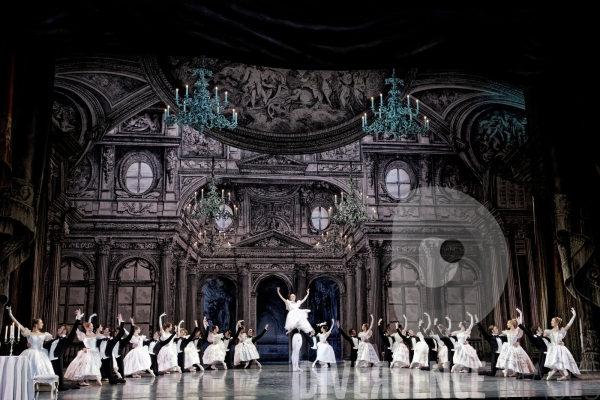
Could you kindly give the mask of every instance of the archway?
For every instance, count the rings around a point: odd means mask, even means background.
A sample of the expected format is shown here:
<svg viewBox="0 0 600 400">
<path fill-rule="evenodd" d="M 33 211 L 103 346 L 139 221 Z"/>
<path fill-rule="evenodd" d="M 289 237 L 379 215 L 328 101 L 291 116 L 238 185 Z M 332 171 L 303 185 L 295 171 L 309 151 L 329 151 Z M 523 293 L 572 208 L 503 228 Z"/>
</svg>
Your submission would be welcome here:
<svg viewBox="0 0 600 400">
<path fill-rule="evenodd" d="M 236 307 L 237 297 L 235 284 L 230 279 L 219 277 L 215 277 L 205 283 L 203 291 L 204 293 L 204 302 L 203 311 L 209 323 L 219 326 L 219 331 L 224 332 L 230 328 L 235 333 L 236 317 Z"/>
<path fill-rule="evenodd" d="M 284 327 L 287 313 L 285 305 L 277 295 L 277 286 L 281 291 L 281 295 L 286 299 L 288 295 L 287 284 L 281 279 L 273 275 L 262 280 L 257 287 L 257 293 L 258 293 L 256 305 L 257 324 L 254 328 L 259 334 L 267 323 L 270 326 L 267 332 L 257 344 L 257 348 L 260 354 L 261 360 L 270 361 L 288 361 L 289 357 L 289 339 L 285 332 Z"/>
<path fill-rule="evenodd" d="M 331 323 L 332 319 L 337 322 L 340 318 L 340 289 L 337 283 L 326 277 L 319 277 L 310 282 L 310 295 L 306 308 L 310 309 L 309 317 L 309 321 L 313 326 L 318 323 L 325 322 L 332 329 Z M 333 348 L 337 359 L 341 360 L 342 356 L 340 335 L 338 330 L 335 328 L 328 338 L 328 342 Z"/>
</svg>

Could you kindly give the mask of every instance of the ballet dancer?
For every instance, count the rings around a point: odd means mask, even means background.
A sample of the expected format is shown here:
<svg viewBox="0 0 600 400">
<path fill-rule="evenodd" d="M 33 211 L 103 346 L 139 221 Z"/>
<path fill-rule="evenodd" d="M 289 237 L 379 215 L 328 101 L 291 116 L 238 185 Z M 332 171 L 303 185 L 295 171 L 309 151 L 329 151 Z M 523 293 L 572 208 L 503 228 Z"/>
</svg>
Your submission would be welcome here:
<svg viewBox="0 0 600 400">
<path fill-rule="evenodd" d="M 142 345 L 147 346 L 151 361 L 152 370 L 155 375 L 162 375 L 165 373 L 159 373 L 157 359 L 156 355 L 160 349 L 159 342 L 160 344 L 160 335 L 159 331 L 155 331 L 152 339 L 144 341 Z"/>
<path fill-rule="evenodd" d="M 113 350 L 114 362 L 116 366 L 115 371 L 117 378 L 122 378 L 127 375 L 124 372 L 123 353 L 126 346 L 130 343 L 134 333 L 133 330 L 129 333 L 125 328 L 124 333 L 125 337 L 124 337 L 117 342 Z M 119 333 L 120 329 L 116 327 L 115 331 L 115 335 Z"/>
<path fill-rule="evenodd" d="M 498 327 L 495 325 L 490 325 L 487 330 L 483 326 L 475 314 L 475 320 L 483 339 L 489 343 L 492 350 L 491 357 L 491 371 L 479 371 L 478 374 L 488 376 L 495 376 L 497 371 L 497 362 L 503 345 L 507 340 L 506 336 L 500 333 Z"/>
<path fill-rule="evenodd" d="M 340 333 L 345 340 L 348 341 L 351 346 L 351 357 L 350 355 L 351 363 L 351 367 L 354 367 L 357 361 L 358 354 L 358 350 L 360 343 L 360 339 L 357 335 L 356 330 L 352 328 L 349 329 L 347 334 L 341 329 L 341 325 L 339 321 L 337 323 L 337 327 Z"/>
<path fill-rule="evenodd" d="M 97 345 L 99 332 L 101 327 L 98 327 L 98 331 L 94 333 L 91 321 L 96 314 L 92 314 L 83 325 L 85 333 L 78 330 L 76 332 L 77 338 L 84 344 L 84 349 L 80 350 L 75 358 L 69 365 L 63 376 L 68 380 L 77 381 L 79 386 L 89 386 L 86 380 L 94 380 L 101 386 L 102 384 L 101 379 L 102 375 L 101 370 L 101 356 Z"/>
<path fill-rule="evenodd" d="M 409 368 L 418 368 L 424 370 L 429 370 L 429 347 L 425 341 L 422 325 L 423 325 L 423 320 L 419 320 L 418 326 L 420 331 L 416 335 L 417 340 L 413 344 L 413 357 Z M 414 337 L 410 337 L 411 341 L 415 339 Z"/>
<path fill-rule="evenodd" d="M 477 355 L 476 351 L 468 342 L 473 324 L 473 315 L 467 312 L 467 314 L 470 318 L 470 323 L 469 328 L 464 320 L 459 323 L 459 330 L 454 332 L 453 335 L 456 336 L 455 351 L 453 362 L 453 366 L 451 372 L 459 371 L 462 372 L 469 372 L 469 369 L 478 369 L 482 367 L 482 365 Z M 449 323 L 450 325 L 450 321 L 448 318 Z"/>
<path fill-rule="evenodd" d="M 204 364 L 210 365 L 210 369 L 216 370 L 216 364 L 221 362 L 223 369 L 227 370 L 227 366 L 225 362 L 226 350 L 222 340 L 223 334 L 218 334 L 219 328 L 217 325 L 213 325 L 209 330 L 208 339 L 207 339 L 211 344 L 205 349 L 202 360 Z"/>
<path fill-rule="evenodd" d="M 126 383 L 125 379 L 119 378 L 114 375 L 115 368 L 113 354 L 113 350 L 117 343 L 122 338 L 125 333 L 124 329 L 124 322 L 120 314 L 118 314 L 119 329 L 119 333 L 115 335 L 115 337 L 106 341 L 106 345 L 104 351 L 100 354 L 102 361 L 101 367 L 105 375 L 108 379 L 110 384 Z M 134 323 L 133 318 L 130 318 L 131 324 L 131 329 L 133 330 Z"/>
<path fill-rule="evenodd" d="M 177 343 L 178 353 L 178 365 L 183 372 L 194 372 L 198 366 L 203 370 L 203 368 L 200 364 L 200 360 L 198 356 L 197 349 L 192 342 L 199 329 L 197 320 L 194 320 L 195 328 L 190 335 L 185 328 L 179 328 L 179 339 Z"/>
<path fill-rule="evenodd" d="M 361 340 L 357 353 L 357 361 L 359 367 L 364 367 L 371 366 L 374 364 L 379 364 L 380 360 L 373 346 L 370 342 L 370 338 L 372 337 L 372 328 L 374 320 L 372 314 L 370 314 L 370 323 L 364 323 L 361 327 L 361 332 L 357 335 Z"/>
<path fill-rule="evenodd" d="M 302 334 L 299 329 L 295 329 L 292 338 L 292 356 L 291 354 L 292 370 L 294 372 L 302 372 L 299 366 L 299 354 L 302 347 L 303 340 L 302 339 Z"/>
<path fill-rule="evenodd" d="M 152 361 L 150 356 L 148 347 L 144 347 L 145 336 L 141 335 L 141 326 L 135 326 L 131 329 L 133 334 L 129 342 L 132 344 L 132 350 L 130 350 L 123 360 L 123 370 L 124 376 L 130 376 L 134 378 L 142 378 L 138 373 L 142 371 L 147 371 L 152 377 L 156 377 L 152 369 Z M 121 339 L 120 343 L 122 343 Z"/>
<path fill-rule="evenodd" d="M 162 318 L 167 315 L 164 313 L 159 316 L 159 324 L 161 335 L 160 339 L 163 343 L 157 356 L 158 370 L 166 373 L 175 372 L 182 372 L 177 363 L 177 350 L 176 346 L 173 342 L 176 332 L 172 332 L 173 328 L 172 323 L 168 322 L 162 323 Z"/>
<path fill-rule="evenodd" d="M 550 369 L 547 379 L 548 381 L 558 371 L 562 376 L 556 380 L 568 380 L 570 370 L 573 375 L 580 375 L 580 372 L 574 359 L 570 351 L 563 345 L 563 340 L 576 318 L 575 308 L 571 308 L 572 317 L 565 327 L 561 327 L 563 318 L 557 317 L 552 318 L 551 323 L 551 329 L 544 330 L 544 335 L 550 339 L 551 345 L 548 350 L 544 366 Z"/>
<path fill-rule="evenodd" d="M 75 311 L 76 316 L 76 320 L 71 330 L 65 325 L 60 325 L 57 331 L 56 339 L 46 342 L 46 347 L 48 351 L 48 355 L 52 365 L 54 372 L 59 378 L 59 382 L 58 391 L 65 391 L 71 389 L 80 389 L 78 385 L 65 386 L 64 381 L 64 354 L 68 348 L 73 342 L 84 314 L 79 309 Z"/>
<path fill-rule="evenodd" d="M 332 331 L 334 326 L 335 320 L 332 319 L 332 326 L 331 330 L 327 325 L 321 325 L 321 333 L 317 334 L 319 341 L 317 347 L 317 355 L 315 360 L 312 365 L 313 369 L 318 361 L 323 368 L 327 368 L 329 363 L 336 364 L 336 360 L 334 351 L 332 346 L 328 344 L 327 340 Z"/>
<path fill-rule="evenodd" d="M 394 343 L 394 338 L 390 334 L 389 325 L 383 328 L 381 324 L 383 320 L 381 317 L 378 321 L 378 331 L 381 338 L 384 349 L 384 355 L 382 361 L 390 363 L 392 362 L 393 353 L 392 350 Z"/>
<path fill-rule="evenodd" d="M 310 333 L 313 329 L 308 320 L 308 314 L 310 310 L 298 308 L 308 299 L 309 293 L 309 288 L 307 290 L 305 298 L 300 301 L 296 301 L 296 294 L 291 294 L 288 301 L 281 295 L 279 286 L 277 288 L 277 293 L 280 298 L 285 304 L 288 311 L 284 328 L 285 328 L 287 335 L 294 329 L 298 328 L 302 330 L 306 333 Z"/>
<path fill-rule="evenodd" d="M 521 311 L 517 309 L 519 313 L 518 319 L 512 319 L 507 322 L 507 326 L 509 329 L 502 332 L 507 337 L 507 342 L 503 343 L 496 367 L 504 370 L 503 372 L 505 377 L 509 376 L 514 377 L 520 376 L 521 378 L 525 374 L 533 373 L 535 369 L 531 360 L 525 351 L 520 345 L 519 340 L 522 336 L 524 332 L 517 326 L 521 323 L 522 315 Z M 509 371 L 513 371 L 512 375 L 508 375 Z"/>
<path fill-rule="evenodd" d="M 518 378 L 526 379 L 541 380 L 544 374 L 544 366 L 548 349 L 550 345 L 550 341 L 543 336 L 543 331 L 541 327 L 537 325 L 532 326 L 530 331 L 524 326 L 523 319 L 518 326 L 528 338 L 528 339 L 538 351 L 539 355 L 537 366 L 537 371 L 532 374 L 526 374 L 521 377 L 516 377 Z M 519 309 L 516 310 L 520 313 Z M 535 334 L 531 333 L 535 331 Z"/>
<path fill-rule="evenodd" d="M 439 334 L 435 334 L 430 328 L 429 333 L 430 337 L 434 339 L 436 343 L 437 353 L 437 358 L 438 368 L 440 372 L 444 372 L 448 367 L 449 362 L 448 349 L 447 345 L 441 339 Z M 438 324 L 437 323 L 437 318 L 434 319 L 434 325 Z"/>
<path fill-rule="evenodd" d="M 402 368 L 410 367 L 410 361 L 409 350 L 403 340 L 401 336 L 402 331 L 402 327 L 397 320 L 395 324 L 396 331 L 392 335 L 394 342 L 392 350 L 392 360 L 390 364 L 390 368 L 393 368 L 394 366 L 398 366 Z"/>
<path fill-rule="evenodd" d="M 404 325 L 404 329 L 401 333 L 400 331 L 399 334 L 403 340 L 409 350 L 409 358 L 411 365 L 414 358 L 414 350 L 417 344 L 420 339 L 414 335 L 414 333 L 411 329 L 407 329 L 407 317 L 403 314 Z"/>
<path fill-rule="evenodd" d="M 38 375 L 54 375 L 54 370 L 51 362 L 48 356 L 48 351 L 43 347 L 45 342 L 50 341 L 52 337 L 51 333 L 41 331 L 44 325 L 42 320 L 38 318 L 33 318 L 31 322 L 31 330 L 25 327 L 18 322 L 12 313 L 11 307 L 6 307 L 9 313 L 9 316 L 30 345 L 31 347 L 22 352 L 20 356 L 24 356 L 28 358 L 31 376 L 32 378 Z"/>
<path fill-rule="evenodd" d="M 420 340 L 425 342 L 428 347 L 428 365 L 424 368 L 420 368 L 424 370 L 429 370 L 432 362 L 437 365 L 438 361 L 438 343 L 433 336 L 433 332 L 431 328 L 431 319 L 428 313 L 424 313 L 428 320 L 428 324 L 426 328 L 423 328 L 423 321 L 420 322 L 419 326 L 420 334 L 421 332 Z"/>
<path fill-rule="evenodd" d="M 240 364 L 245 362 L 244 368 L 248 368 L 253 361 L 262 369 L 262 366 L 258 360 L 260 357 L 255 344 L 266 332 L 268 328 L 268 324 L 266 324 L 264 329 L 258 336 L 254 336 L 254 332 L 252 328 L 249 328 L 247 333 L 244 333 L 244 329 L 242 329 L 239 335 L 238 340 L 239 342 L 235 351 L 237 355 L 239 351 L 239 360 Z"/>
<path fill-rule="evenodd" d="M 222 340 L 226 349 L 226 357 L 225 361 L 228 368 L 233 368 L 232 361 L 231 363 L 232 354 L 236 350 L 232 351 L 230 350 L 235 348 L 236 343 L 237 345 L 239 335 L 243 327 L 239 326 L 238 325 L 236 333 L 232 337 L 232 331 L 227 329 Z"/>
<path fill-rule="evenodd" d="M 451 322 L 448 316 L 444 317 L 448 321 L 448 325 L 447 329 L 443 324 L 437 324 L 438 319 L 436 317 L 434 320 L 434 324 L 438 331 L 440 341 L 442 341 L 446 347 L 447 351 L 447 365 L 448 371 L 451 371 L 453 367 L 453 361 L 455 350 L 456 337 L 452 336 L 451 329 Z"/>
</svg>

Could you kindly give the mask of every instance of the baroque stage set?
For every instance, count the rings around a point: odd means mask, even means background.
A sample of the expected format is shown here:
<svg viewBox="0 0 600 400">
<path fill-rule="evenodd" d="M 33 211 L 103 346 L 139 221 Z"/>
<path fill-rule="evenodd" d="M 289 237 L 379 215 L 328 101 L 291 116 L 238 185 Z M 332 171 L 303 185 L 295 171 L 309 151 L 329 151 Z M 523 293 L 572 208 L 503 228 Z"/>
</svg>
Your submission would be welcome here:
<svg viewBox="0 0 600 400">
<path fill-rule="evenodd" d="M 0 63 L 0 292 L 2 339 L 0 347 L 0 398 L 55 398 L 147 398 L 166 397 L 330 398 L 485 397 L 599 395 L 600 356 L 600 284 L 594 240 L 600 221 L 592 193 L 600 180 L 598 155 L 578 137 L 586 126 L 585 105 L 570 103 L 582 89 L 575 86 L 562 106 L 554 69 L 547 65 L 507 63 L 496 68 L 433 61 L 446 51 L 420 49 L 424 57 L 393 56 L 355 63 L 307 48 L 308 61 L 270 43 L 260 55 L 247 50 L 229 56 L 213 42 L 191 53 L 179 47 L 127 52 L 128 41 L 106 48 L 96 36 L 85 37 L 95 44 L 84 51 L 76 45 L 57 53 L 41 44 L 26 51 L 3 41 Z M 192 12 L 199 20 L 213 14 L 196 7 Z M 44 44 L 68 39 L 50 32 Z M 243 21 L 266 21 L 250 12 Z"/>
</svg>

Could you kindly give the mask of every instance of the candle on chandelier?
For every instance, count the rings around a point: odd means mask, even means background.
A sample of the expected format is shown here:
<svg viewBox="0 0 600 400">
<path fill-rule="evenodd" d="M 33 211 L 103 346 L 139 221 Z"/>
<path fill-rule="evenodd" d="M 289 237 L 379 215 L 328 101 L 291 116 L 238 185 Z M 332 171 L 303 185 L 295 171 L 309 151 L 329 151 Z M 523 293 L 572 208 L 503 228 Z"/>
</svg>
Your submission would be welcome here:
<svg viewBox="0 0 600 400">
<path fill-rule="evenodd" d="M 380 107 L 383 108 L 383 100 L 382 93 L 380 93 Z"/>
<path fill-rule="evenodd" d="M 178 101 L 178 88 L 176 88 L 176 101 Z"/>
<path fill-rule="evenodd" d="M 336 207 L 337 205 L 337 195 L 334 195 L 334 200 Z"/>
<path fill-rule="evenodd" d="M 416 114 L 420 113 L 419 112 L 419 100 L 417 100 L 416 103 Z"/>
<path fill-rule="evenodd" d="M 227 99 L 228 93 L 229 92 L 225 91 L 225 95 L 224 102 L 227 103 Z"/>
<path fill-rule="evenodd" d="M 167 117 L 167 109 L 164 109 L 164 115 L 163 120 L 166 121 Z"/>
<path fill-rule="evenodd" d="M 168 106 L 167 109 L 167 118 L 170 114 L 170 106 Z"/>
<path fill-rule="evenodd" d="M 229 191 L 228 194 L 228 201 L 231 201 L 231 195 Z"/>
<path fill-rule="evenodd" d="M 218 98 L 218 87 L 215 87 L 215 96 Z M 216 100 L 218 101 L 218 99 Z"/>
<path fill-rule="evenodd" d="M 20 339 L 20 330 L 21 329 L 17 328 L 17 341 L 21 340 Z"/>
<path fill-rule="evenodd" d="M 7 324 L 5 331 L 5 341 L 7 341 L 8 331 L 8 326 Z"/>
<path fill-rule="evenodd" d="M 201 189 L 201 197 L 203 200 L 203 195 L 204 189 Z"/>
<path fill-rule="evenodd" d="M 407 95 L 407 106 L 410 107 L 410 97 L 411 96 Z"/>
<path fill-rule="evenodd" d="M 371 101 L 372 109 L 374 109 L 374 99 L 375 98 L 371 97 Z"/>
<path fill-rule="evenodd" d="M 222 199 L 224 199 L 224 189 L 222 189 Z"/>
<path fill-rule="evenodd" d="M 14 322 L 13 322 L 10 329 L 10 339 L 14 339 Z"/>
<path fill-rule="evenodd" d="M 189 87 L 190 86 L 186 85 L 186 97 L 188 97 Z"/>
</svg>

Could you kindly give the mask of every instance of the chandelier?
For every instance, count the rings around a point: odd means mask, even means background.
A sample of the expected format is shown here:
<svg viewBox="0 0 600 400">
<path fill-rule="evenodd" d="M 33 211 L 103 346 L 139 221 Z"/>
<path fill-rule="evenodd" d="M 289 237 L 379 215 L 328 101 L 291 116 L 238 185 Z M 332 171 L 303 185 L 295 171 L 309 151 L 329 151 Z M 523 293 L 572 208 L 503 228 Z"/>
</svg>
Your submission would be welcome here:
<svg viewBox="0 0 600 400">
<path fill-rule="evenodd" d="M 222 104 L 219 99 L 219 91 L 217 86 L 214 90 L 214 97 L 210 98 L 211 92 L 207 89 L 208 85 L 206 77 L 212 77 L 212 71 L 205 68 L 205 60 L 203 55 L 201 68 L 193 69 L 192 74 L 198 76 L 192 96 L 190 98 L 188 85 L 186 85 L 185 97 L 180 101 L 179 92 L 177 88 L 175 92 L 175 100 L 176 104 L 179 109 L 179 113 L 175 115 L 171 114 L 170 106 L 168 106 L 164 113 L 164 120 L 170 126 L 176 124 L 182 126 L 187 125 L 202 134 L 205 128 L 210 129 L 216 128 L 221 129 L 225 128 L 234 129 L 237 127 L 237 114 L 234 108 L 232 111 L 232 121 L 229 121 L 222 113 L 227 108 L 228 102 L 228 92 L 224 91 L 224 100 Z"/>
<path fill-rule="evenodd" d="M 194 248 L 200 253 L 206 255 L 213 255 L 219 251 L 231 249 L 231 238 L 227 237 L 226 232 L 222 231 L 215 227 L 212 227 L 207 230 L 201 231 L 198 234 L 197 240 L 193 244 Z"/>
<path fill-rule="evenodd" d="M 363 203 L 360 196 L 357 192 L 355 183 L 352 174 L 352 163 L 350 163 L 350 173 L 349 192 L 345 198 L 344 196 L 344 192 L 341 192 L 341 198 L 339 202 L 338 201 L 337 195 L 335 195 L 334 202 L 336 209 L 330 218 L 331 222 L 342 226 L 348 224 L 352 226 L 359 225 L 366 222 L 370 222 L 375 220 L 375 218 L 368 215 L 366 211 L 366 207 Z"/>
<path fill-rule="evenodd" d="M 333 225 L 331 229 L 327 232 L 321 234 L 320 240 L 316 243 L 315 248 L 321 253 L 331 256 L 338 256 L 344 254 L 345 251 L 350 249 L 351 247 L 350 241 L 348 240 L 347 235 L 343 235 L 343 231 L 336 225 Z"/>
<path fill-rule="evenodd" d="M 215 176 L 215 172 L 214 157 L 212 157 L 211 170 L 211 174 L 208 183 L 206 197 L 204 192 L 204 188 L 201 189 L 201 193 L 199 198 L 197 190 L 194 194 L 194 199 L 184 210 L 186 216 L 191 219 L 198 220 L 202 226 L 211 222 L 219 223 L 219 221 L 225 222 L 229 218 L 233 219 L 237 212 L 237 205 L 230 206 L 231 202 L 231 194 L 228 193 L 227 202 L 225 199 L 225 190 L 222 188 L 220 195 L 217 186 L 219 181 Z M 220 224 L 224 228 L 221 230 L 226 230 L 225 224 Z"/>
<path fill-rule="evenodd" d="M 392 84 L 386 106 L 384 105 L 383 94 L 380 94 L 380 104 L 378 109 L 375 108 L 375 100 L 371 96 L 371 111 L 376 117 L 375 121 L 369 125 L 367 123 L 367 114 L 362 115 L 362 128 L 365 133 L 384 133 L 393 134 L 395 140 L 399 140 L 400 136 L 404 139 L 418 135 L 427 135 L 429 128 L 429 120 L 425 117 L 419 120 L 419 101 L 416 99 L 416 107 L 412 107 L 410 96 L 406 95 L 406 102 L 404 105 L 401 96 L 399 86 L 403 86 L 405 81 L 395 76 L 395 69 L 393 69 L 392 76 L 384 81 L 386 85 Z"/>
</svg>

